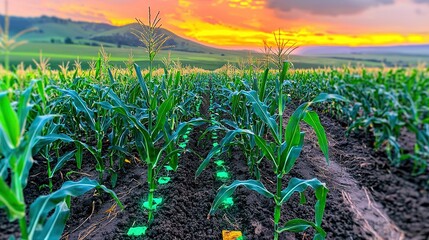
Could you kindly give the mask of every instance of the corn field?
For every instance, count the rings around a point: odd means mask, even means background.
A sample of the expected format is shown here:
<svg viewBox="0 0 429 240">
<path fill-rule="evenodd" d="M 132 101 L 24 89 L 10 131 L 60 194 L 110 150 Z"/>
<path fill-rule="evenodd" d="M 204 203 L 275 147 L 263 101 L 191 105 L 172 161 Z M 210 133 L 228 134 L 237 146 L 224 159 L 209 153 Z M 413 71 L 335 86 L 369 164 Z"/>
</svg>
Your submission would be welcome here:
<svg viewBox="0 0 429 240">
<path fill-rule="evenodd" d="M 0 88 L 0 148 L 1 226 L 8 226 L 0 234 L 1 238 L 42 239 L 91 239 L 96 238 L 119 239 L 146 237 L 150 239 L 198 239 L 205 236 L 211 239 L 220 239 L 222 230 L 240 230 L 242 239 L 326 239 L 340 239 L 346 236 L 388 239 L 428 236 L 427 205 L 409 205 L 421 212 L 416 217 L 421 224 L 418 232 L 400 220 L 402 216 L 391 212 L 405 211 L 378 195 L 382 189 L 383 180 L 374 185 L 354 176 L 354 169 L 348 176 L 360 181 L 369 201 L 385 203 L 383 207 L 374 208 L 395 227 L 388 233 L 377 225 L 364 228 L 365 213 L 360 215 L 347 188 L 336 183 L 332 166 L 341 166 L 345 171 L 356 166 L 376 175 L 367 177 L 378 180 L 380 171 L 424 189 L 428 188 L 429 133 L 429 69 L 423 67 L 412 69 L 377 69 L 351 68 L 304 70 L 292 69 L 289 62 L 284 63 L 281 70 L 256 70 L 249 66 L 242 69 L 230 66 L 212 72 L 196 69 L 171 68 L 162 70 L 143 70 L 135 64 L 125 69 L 117 69 L 100 57 L 91 70 L 74 69 L 50 70 L 48 66 L 31 69 L 18 68 L 13 72 L 2 70 Z M 336 141 L 335 133 L 324 127 L 326 120 L 336 123 L 346 146 L 348 138 L 363 141 L 368 151 L 357 156 L 332 154 L 331 144 Z M 314 169 L 303 172 L 303 161 L 310 161 Z M 425 190 L 411 202 L 429 198 Z M 175 222 L 174 214 L 191 220 Z M 344 223 L 339 214 L 354 220 L 350 223 Z M 311 148 L 315 148 L 313 158 L 305 154 Z M 263 211 L 261 217 L 252 216 L 252 211 Z M 360 160 L 351 162 L 341 159 L 348 157 Z"/>
</svg>

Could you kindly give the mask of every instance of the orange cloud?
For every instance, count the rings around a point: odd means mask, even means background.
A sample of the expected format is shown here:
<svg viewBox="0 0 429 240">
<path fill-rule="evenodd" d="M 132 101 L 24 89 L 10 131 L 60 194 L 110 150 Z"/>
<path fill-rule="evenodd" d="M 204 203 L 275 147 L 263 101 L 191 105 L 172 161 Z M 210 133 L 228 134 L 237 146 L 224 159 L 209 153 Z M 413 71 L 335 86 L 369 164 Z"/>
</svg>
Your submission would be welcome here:
<svg viewBox="0 0 429 240">
<path fill-rule="evenodd" d="M 334 45 L 357 46 L 429 43 L 429 30 L 426 25 L 429 20 L 429 4 L 420 4 L 428 0 L 348 0 L 342 1 L 326 0 L 329 6 L 338 10 L 327 9 L 322 6 L 314 8 L 321 0 L 305 0 L 301 1 L 283 0 L 154 0 L 150 1 L 128 0 L 112 0 L 108 1 L 98 0 L 89 1 L 81 0 L 36 0 L 32 1 L 22 0 L 10 1 L 11 13 L 15 15 L 35 16 L 44 14 L 70 18 L 77 20 L 87 20 L 110 23 L 116 25 L 122 25 L 135 22 L 135 17 L 145 20 L 147 16 L 147 9 L 150 4 L 153 11 L 160 10 L 164 27 L 184 37 L 214 46 L 230 48 L 259 48 L 262 44 L 262 40 L 274 41 L 272 32 L 281 29 L 283 34 L 303 45 Z M 285 2 L 291 3 L 285 6 Z"/>
</svg>

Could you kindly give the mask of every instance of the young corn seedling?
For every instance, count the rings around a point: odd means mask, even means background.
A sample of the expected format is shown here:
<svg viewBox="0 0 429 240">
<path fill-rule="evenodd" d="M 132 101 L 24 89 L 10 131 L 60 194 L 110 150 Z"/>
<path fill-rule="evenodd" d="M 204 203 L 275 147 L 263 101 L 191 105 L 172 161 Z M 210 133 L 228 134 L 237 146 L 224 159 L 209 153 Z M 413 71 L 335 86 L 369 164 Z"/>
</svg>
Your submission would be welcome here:
<svg viewBox="0 0 429 240">
<path fill-rule="evenodd" d="M 256 134 L 250 130 L 244 129 L 229 130 L 219 145 L 213 148 L 197 170 L 196 176 L 199 176 L 203 170 L 208 164 L 211 158 L 219 152 L 224 152 L 238 134 L 246 134 L 254 137 L 256 144 L 260 149 L 267 160 L 271 161 L 277 178 L 276 185 L 276 192 L 272 193 L 266 189 L 262 182 L 255 180 L 235 181 L 231 184 L 222 186 L 219 190 L 210 209 L 209 216 L 214 214 L 217 209 L 221 206 L 223 201 L 232 195 L 237 187 L 243 186 L 273 200 L 275 204 L 274 213 L 274 240 L 279 239 L 279 234 L 285 231 L 296 232 L 302 232 L 311 227 L 315 229 L 316 233 L 313 239 L 325 239 L 326 233 L 322 227 L 322 220 L 324 212 L 328 190 L 325 185 L 316 178 L 307 180 L 292 178 L 285 189 L 282 188 L 283 177 L 289 173 L 293 167 L 301 152 L 304 142 L 304 134 L 300 128 L 300 122 L 304 121 L 314 129 L 318 138 L 319 145 L 327 161 L 328 161 L 328 143 L 326 134 L 316 112 L 310 110 L 310 106 L 331 99 L 346 100 L 340 96 L 329 94 L 321 94 L 309 102 L 304 103 L 297 108 L 290 118 L 285 129 L 283 127 L 284 98 L 281 87 L 289 64 L 285 63 L 280 78 L 276 85 L 278 100 L 277 108 L 278 112 L 278 123 L 276 123 L 275 117 L 269 113 L 267 105 L 260 101 L 256 91 L 241 91 L 246 97 L 256 115 L 267 125 L 274 140 L 270 140 Z M 317 201 L 315 207 L 315 218 L 314 222 L 302 219 L 293 219 L 288 221 L 282 226 L 280 225 L 281 211 L 281 206 L 288 201 L 294 193 L 299 193 L 302 198 L 304 197 L 304 192 L 309 187 L 313 188 L 316 196 Z"/>
<path fill-rule="evenodd" d="M 59 239 L 64 229 L 70 210 L 71 197 L 82 195 L 92 189 L 97 188 L 109 193 L 117 202 L 119 206 L 123 207 L 114 192 L 101 185 L 94 181 L 85 178 L 78 182 L 65 182 L 60 189 L 46 196 L 40 196 L 31 204 L 29 212 L 29 224 L 27 224 L 26 209 L 24 190 L 27 185 L 30 171 L 34 161 L 32 156 L 37 153 L 41 148 L 61 138 L 59 135 L 51 134 L 44 136 L 41 133 L 45 125 L 57 116 L 55 115 L 45 115 L 37 116 L 28 128 L 27 121 L 29 113 L 33 106 L 30 102 L 31 93 L 33 84 L 19 95 L 16 111 L 8 97 L 6 92 L 0 92 L 0 148 L 2 155 L 0 162 L 0 209 L 5 209 L 9 221 L 13 221 L 18 220 L 22 239 Z M 9 186 L 6 179 L 10 179 L 10 186 Z"/>
</svg>

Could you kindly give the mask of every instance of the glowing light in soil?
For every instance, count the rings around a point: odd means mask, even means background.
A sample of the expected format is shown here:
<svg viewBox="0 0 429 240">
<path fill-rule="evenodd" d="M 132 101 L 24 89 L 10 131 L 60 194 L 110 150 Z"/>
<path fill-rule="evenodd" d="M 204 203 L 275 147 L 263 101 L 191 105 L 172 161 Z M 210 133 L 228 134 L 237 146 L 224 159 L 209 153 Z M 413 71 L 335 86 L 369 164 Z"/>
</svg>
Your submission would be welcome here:
<svg viewBox="0 0 429 240">
<path fill-rule="evenodd" d="M 224 207 L 224 208 L 228 208 L 232 206 L 233 206 L 234 202 L 233 198 L 231 197 L 229 197 L 225 199 L 222 203 Z"/>
<path fill-rule="evenodd" d="M 167 184 L 171 179 L 170 177 L 161 177 L 158 179 L 158 183 L 161 185 Z"/>
<path fill-rule="evenodd" d="M 147 227 L 145 226 L 141 226 L 143 227 L 133 227 L 128 230 L 127 235 L 130 236 L 138 236 L 145 235 L 147 230 Z"/>
<path fill-rule="evenodd" d="M 220 167 L 224 166 L 224 163 L 226 163 L 222 160 L 217 160 L 213 162 L 217 165 L 216 166 Z"/>
<path fill-rule="evenodd" d="M 225 171 L 220 171 L 216 173 L 216 178 L 219 180 L 228 180 L 229 178 L 229 173 Z"/>
<path fill-rule="evenodd" d="M 156 209 L 158 206 L 159 205 L 162 203 L 163 199 L 164 198 L 154 198 L 153 201 L 152 209 L 155 210 L 156 210 Z M 149 205 L 148 201 L 146 201 L 143 203 L 143 207 L 146 209 L 149 209 Z"/>
</svg>

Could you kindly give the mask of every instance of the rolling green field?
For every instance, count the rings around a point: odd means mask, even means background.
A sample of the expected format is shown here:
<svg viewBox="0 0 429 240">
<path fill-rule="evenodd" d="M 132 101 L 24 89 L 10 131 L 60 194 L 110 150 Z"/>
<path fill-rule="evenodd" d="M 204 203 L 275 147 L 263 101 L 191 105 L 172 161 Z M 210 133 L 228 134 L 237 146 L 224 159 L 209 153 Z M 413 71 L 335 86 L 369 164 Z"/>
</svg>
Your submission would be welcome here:
<svg viewBox="0 0 429 240">
<path fill-rule="evenodd" d="M 100 47 L 79 45 L 53 44 L 49 43 L 30 43 L 15 49 L 17 50 L 11 53 L 11 63 L 15 65 L 23 61 L 25 65 L 32 64 L 33 59 L 38 60 L 41 52 L 44 58 L 49 58 L 50 62 L 51 68 L 57 68 L 58 65 L 68 61 L 72 62 L 78 58 L 84 63 L 97 59 L 97 56 L 100 50 Z M 206 69 L 216 69 L 228 62 L 234 62 L 241 58 L 245 57 L 248 54 L 244 52 L 232 52 L 223 56 L 219 54 L 196 53 L 179 51 L 171 51 L 171 56 L 172 60 L 180 60 L 184 66 L 189 65 L 200 67 Z M 125 47 L 121 48 L 113 47 L 105 47 L 105 51 L 110 55 L 110 61 L 113 65 L 124 66 L 124 62 L 129 58 L 130 53 L 132 53 L 136 62 L 145 67 L 147 64 L 148 59 L 147 54 L 143 48 L 137 48 Z M 161 64 L 160 59 L 168 56 L 168 51 L 163 51 L 159 54 L 158 61 L 154 64 L 159 65 Z M 86 63 L 81 66 L 84 68 L 88 67 Z"/>
<path fill-rule="evenodd" d="M 60 65 L 69 61 L 72 63 L 78 58 L 83 63 L 82 67 L 86 69 L 89 65 L 85 63 L 96 59 L 100 50 L 100 47 L 73 44 L 69 45 L 57 43 L 36 43 L 32 42 L 18 48 L 11 53 L 11 64 L 16 65 L 22 62 L 26 65 L 32 64 L 34 67 L 33 58 L 38 62 L 41 51 L 44 58 L 50 58 L 50 68 L 56 69 Z M 299 55 L 291 56 L 291 59 L 294 63 L 295 68 L 312 68 L 336 66 L 353 65 L 361 64 L 367 67 L 381 67 L 384 65 L 392 66 L 401 65 L 410 65 L 415 66 L 422 62 L 429 62 L 429 56 L 421 56 L 390 54 L 383 55 L 379 54 L 356 54 L 340 55 L 300 56 Z M 259 53 L 251 53 L 244 51 L 225 51 L 221 53 L 200 53 L 171 50 L 171 60 L 180 60 L 183 66 L 189 65 L 209 70 L 214 70 L 228 63 L 237 64 L 239 60 L 247 59 L 250 54 L 254 57 L 260 57 Z M 148 61 L 147 54 L 143 48 L 131 47 L 125 47 L 119 48 L 109 45 L 105 45 L 105 50 L 110 56 L 110 61 L 113 65 L 120 66 L 124 66 L 131 52 L 134 57 L 134 61 L 143 67 L 147 67 Z M 161 59 L 167 56 L 169 51 L 161 51 L 159 56 L 155 62 L 156 65 L 162 66 Z M 4 59 L 0 59 L 1 64 Z"/>
</svg>

